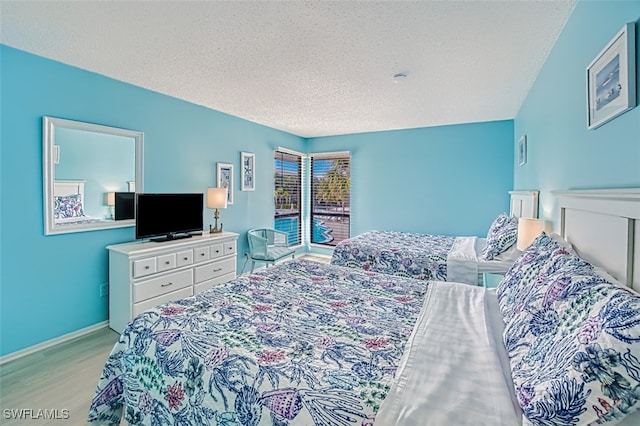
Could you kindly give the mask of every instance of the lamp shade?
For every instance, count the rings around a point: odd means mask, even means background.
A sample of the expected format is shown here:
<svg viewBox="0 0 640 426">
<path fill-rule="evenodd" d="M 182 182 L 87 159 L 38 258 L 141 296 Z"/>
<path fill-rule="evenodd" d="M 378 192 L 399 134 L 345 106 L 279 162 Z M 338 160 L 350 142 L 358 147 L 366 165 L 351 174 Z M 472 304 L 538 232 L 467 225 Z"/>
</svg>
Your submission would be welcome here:
<svg viewBox="0 0 640 426">
<path fill-rule="evenodd" d="M 539 219 L 527 218 L 519 218 L 518 223 L 517 249 L 521 251 L 525 250 L 544 230 L 544 221 Z"/>
<path fill-rule="evenodd" d="M 227 207 L 227 188 L 208 188 L 207 191 L 206 204 L 207 208 L 218 208 L 218 209 Z"/>
<path fill-rule="evenodd" d="M 107 205 L 110 206 L 115 206 L 115 192 L 108 192 L 107 195 Z"/>
</svg>

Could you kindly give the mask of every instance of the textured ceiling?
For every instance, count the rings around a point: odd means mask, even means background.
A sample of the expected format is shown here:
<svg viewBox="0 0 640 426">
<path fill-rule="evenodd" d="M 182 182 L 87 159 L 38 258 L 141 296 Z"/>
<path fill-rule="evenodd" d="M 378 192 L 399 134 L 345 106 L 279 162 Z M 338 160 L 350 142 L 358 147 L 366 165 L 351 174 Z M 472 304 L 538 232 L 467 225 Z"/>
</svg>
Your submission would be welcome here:
<svg viewBox="0 0 640 426">
<path fill-rule="evenodd" d="M 0 6 L 0 41 L 4 44 L 301 136 L 308 137 L 508 119 L 513 119 L 574 6 L 576 1 L 346 1 L 338 2 L 316 1 L 162 1 L 1 1 Z M 405 72 L 407 79 L 394 84 L 393 75 Z"/>
</svg>

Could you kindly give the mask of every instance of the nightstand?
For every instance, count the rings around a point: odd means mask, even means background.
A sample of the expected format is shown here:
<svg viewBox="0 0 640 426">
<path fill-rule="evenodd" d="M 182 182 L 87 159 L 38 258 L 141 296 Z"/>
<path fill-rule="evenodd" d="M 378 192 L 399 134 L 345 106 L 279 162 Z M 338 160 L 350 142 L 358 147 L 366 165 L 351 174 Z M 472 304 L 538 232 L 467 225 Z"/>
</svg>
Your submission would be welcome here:
<svg viewBox="0 0 640 426">
<path fill-rule="evenodd" d="M 483 273 L 483 286 L 486 288 L 496 288 L 504 276 L 504 273 Z"/>
</svg>

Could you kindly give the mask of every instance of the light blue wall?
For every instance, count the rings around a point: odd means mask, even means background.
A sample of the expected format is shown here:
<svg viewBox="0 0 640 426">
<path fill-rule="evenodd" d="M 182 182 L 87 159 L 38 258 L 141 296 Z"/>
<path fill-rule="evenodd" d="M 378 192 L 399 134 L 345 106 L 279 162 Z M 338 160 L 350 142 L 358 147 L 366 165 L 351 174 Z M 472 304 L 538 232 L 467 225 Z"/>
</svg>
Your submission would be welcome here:
<svg viewBox="0 0 640 426">
<path fill-rule="evenodd" d="M 134 228 L 129 228 L 50 236 L 43 234 L 42 159 L 42 116 L 46 115 L 142 131 L 145 135 L 144 178 L 146 192 L 205 192 L 208 186 L 214 186 L 216 162 L 233 163 L 236 184 L 234 204 L 220 213 L 225 229 L 240 233 L 239 254 L 246 250 L 245 231 L 253 226 L 270 226 L 273 222 L 273 150 L 279 146 L 302 151 L 306 142 L 301 138 L 108 78 L 0 45 L 1 110 L 0 127 L 1 228 L 0 243 L 2 250 L 0 277 L 0 355 L 11 353 L 106 320 L 108 316 L 108 299 L 99 296 L 100 285 L 108 281 L 106 245 L 135 239 Z M 254 152 L 256 156 L 256 192 L 239 191 L 240 151 Z M 213 222 L 213 212 L 205 208 L 205 225 Z"/>
<path fill-rule="evenodd" d="M 472 235 L 485 236 L 492 221 L 501 212 L 509 210 L 509 194 L 513 180 L 513 120 L 348 135 L 308 139 L 308 152 L 338 151 L 349 150 L 352 155 L 351 177 L 352 181 L 351 196 L 353 217 L 351 227 L 352 236 L 372 229 L 432 233 L 454 235 Z"/>
<path fill-rule="evenodd" d="M 617 32 L 628 22 L 636 22 L 636 81 L 640 84 L 640 57 L 638 53 L 640 25 L 640 1 L 579 1 L 528 95 L 515 120 L 514 145 L 522 134 L 526 134 L 528 139 L 528 161 L 526 165 L 514 168 L 514 185 L 516 189 L 540 189 L 541 216 L 557 223 L 557 212 L 550 190 L 640 186 L 640 107 L 635 108 L 594 130 L 587 130 L 586 85 L 586 68 Z"/>
</svg>

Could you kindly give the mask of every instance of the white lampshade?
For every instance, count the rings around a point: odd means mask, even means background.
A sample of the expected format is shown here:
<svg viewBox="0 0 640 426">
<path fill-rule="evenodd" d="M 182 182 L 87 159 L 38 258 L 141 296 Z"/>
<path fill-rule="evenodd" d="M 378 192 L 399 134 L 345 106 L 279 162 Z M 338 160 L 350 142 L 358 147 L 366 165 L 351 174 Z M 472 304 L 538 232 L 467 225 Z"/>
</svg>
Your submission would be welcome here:
<svg viewBox="0 0 640 426">
<path fill-rule="evenodd" d="M 107 195 L 107 205 L 110 206 L 115 206 L 115 192 L 108 192 Z"/>
<path fill-rule="evenodd" d="M 525 250 L 544 230 L 544 221 L 539 219 L 527 218 L 519 218 L 518 223 L 517 249 L 521 251 Z"/>
<path fill-rule="evenodd" d="M 209 208 L 218 208 L 218 209 L 227 207 L 227 188 L 207 188 L 206 207 Z"/>
</svg>

